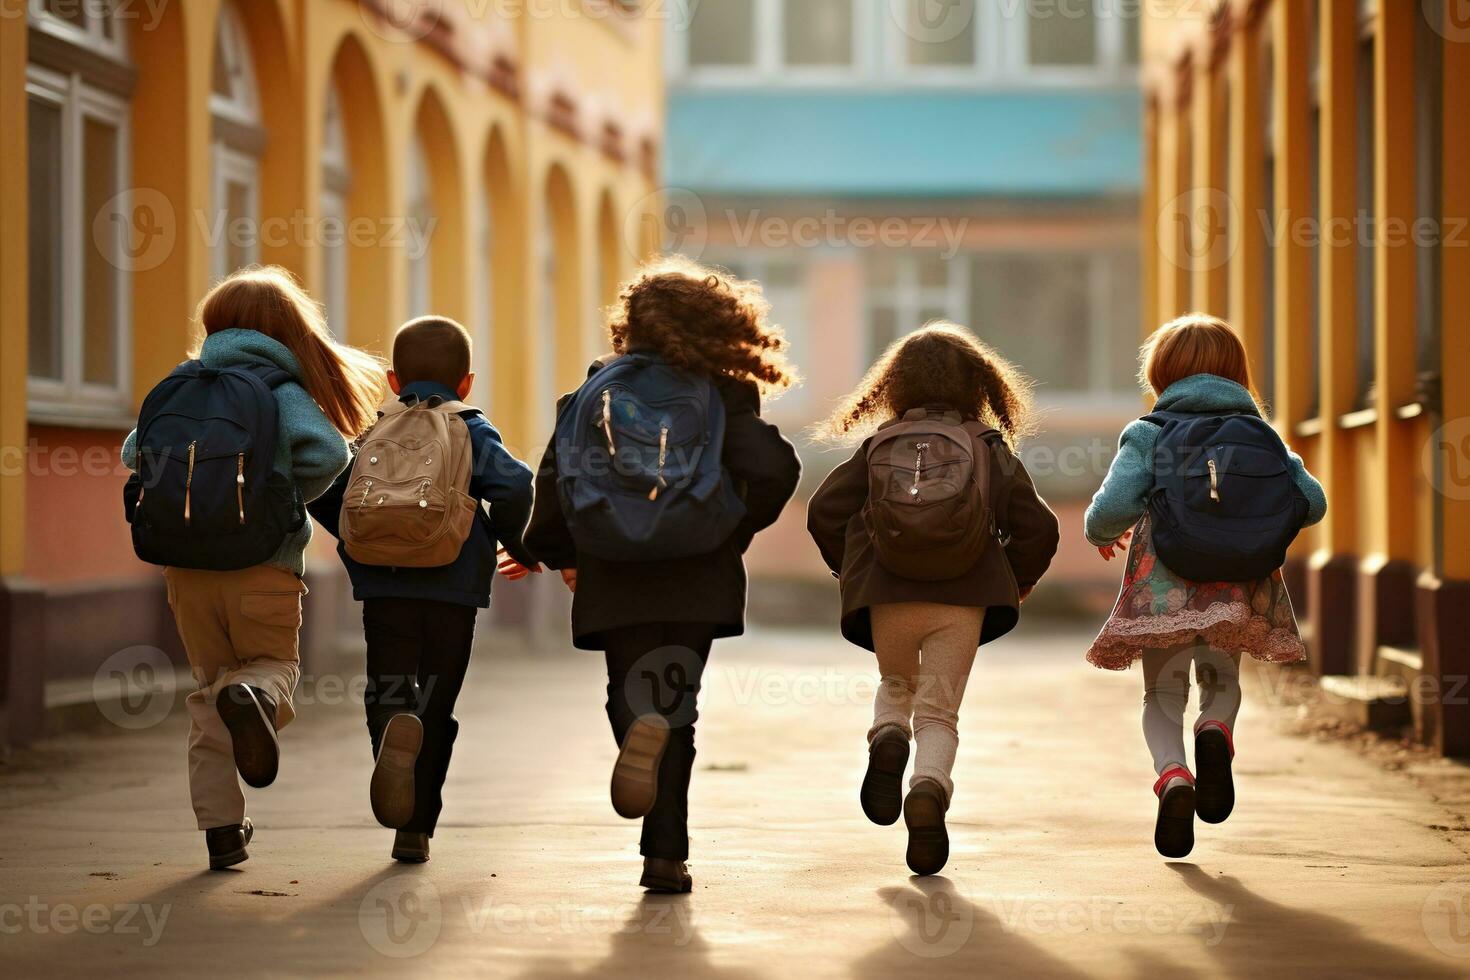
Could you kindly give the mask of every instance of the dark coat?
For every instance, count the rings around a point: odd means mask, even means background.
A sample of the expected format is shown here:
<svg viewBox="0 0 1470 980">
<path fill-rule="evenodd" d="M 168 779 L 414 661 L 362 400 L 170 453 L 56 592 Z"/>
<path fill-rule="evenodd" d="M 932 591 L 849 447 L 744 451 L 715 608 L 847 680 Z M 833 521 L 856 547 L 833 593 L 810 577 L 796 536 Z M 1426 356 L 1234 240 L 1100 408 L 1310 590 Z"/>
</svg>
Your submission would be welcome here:
<svg viewBox="0 0 1470 980">
<path fill-rule="evenodd" d="M 969 572 L 955 579 L 925 582 L 902 578 L 879 565 L 861 514 L 868 499 L 867 440 L 825 480 L 808 505 L 808 529 L 827 564 L 839 576 L 842 598 L 842 633 L 851 643 L 874 650 L 869 608 L 882 603 L 923 602 L 987 608 L 980 643 L 984 644 L 1009 632 L 1019 619 L 1019 591 L 1034 587 L 1050 565 L 1059 541 L 1058 520 L 1036 491 L 1027 472 L 1012 452 L 998 439 L 985 440 L 986 426 L 974 421 L 964 423 L 972 438 L 976 460 L 991 459 L 992 506 L 1009 494 L 1005 515 L 999 515 L 997 525 L 1011 537 L 1004 550 L 996 541 Z"/>
<path fill-rule="evenodd" d="M 461 414 L 469 432 L 473 460 L 469 495 L 489 505 L 489 514 L 480 506 L 469 537 L 454 562 L 438 568 L 398 568 L 365 565 L 352 559 L 339 541 L 338 552 L 352 583 L 354 598 L 359 601 L 383 598 L 425 599 L 487 608 L 497 564 L 497 541 L 515 559 L 528 564 L 533 561 L 521 541 L 532 504 L 532 476 L 530 468 L 505 449 L 498 432 L 476 408 Z M 312 517 L 334 537 L 339 536 L 339 519 L 343 497 L 354 470 L 349 465 L 326 493 L 307 507 Z M 404 386 L 400 400 L 425 399 L 436 395 L 449 402 L 457 397 L 452 390 L 432 382 L 420 382 Z"/>
<path fill-rule="evenodd" d="M 576 568 L 578 575 L 572 610 L 572 633 L 576 648 L 603 651 L 606 631 L 655 623 L 692 623 L 712 626 L 715 638 L 739 635 L 744 631 L 747 580 L 743 557 L 755 534 L 774 523 L 795 491 L 800 475 L 800 463 L 793 447 L 773 425 L 759 418 L 760 399 L 754 384 L 719 376 L 714 383 L 727 411 L 723 460 L 748 508 L 745 518 L 723 547 L 709 555 L 658 562 L 616 562 L 578 554 L 563 513 L 557 487 L 557 466 L 554 435 L 536 476 L 535 504 L 524 542 L 537 559 L 551 569 Z M 612 361 L 609 357 L 592 364 L 589 377 Z M 562 396 L 557 405 L 558 415 L 576 392 Z"/>
</svg>

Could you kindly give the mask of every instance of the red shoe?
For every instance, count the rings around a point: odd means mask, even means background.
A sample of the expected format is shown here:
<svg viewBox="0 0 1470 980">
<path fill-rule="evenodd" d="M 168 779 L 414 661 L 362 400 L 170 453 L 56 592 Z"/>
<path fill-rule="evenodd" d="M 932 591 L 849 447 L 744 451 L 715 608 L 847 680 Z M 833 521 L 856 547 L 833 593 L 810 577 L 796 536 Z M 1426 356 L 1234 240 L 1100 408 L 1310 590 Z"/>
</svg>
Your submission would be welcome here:
<svg viewBox="0 0 1470 980">
<path fill-rule="evenodd" d="M 1213 824 L 1223 823 L 1232 812 L 1235 798 L 1232 773 L 1232 762 L 1234 753 L 1232 732 L 1224 723 L 1216 720 L 1201 722 L 1195 729 L 1195 761 L 1198 772 L 1196 811 L 1201 820 Z"/>
<path fill-rule="evenodd" d="M 1159 853 L 1168 858 L 1178 859 L 1187 856 L 1192 850 L 1194 843 L 1193 820 L 1195 813 L 1195 779 L 1185 767 L 1174 766 L 1162 772 L 1154 785 L 1154 791 L 1159 800 L 1155 832 L 1155 846 Z M 1164 789 L 1174 779 L 1184 779 L 1184 783 Z"/>
</svg>

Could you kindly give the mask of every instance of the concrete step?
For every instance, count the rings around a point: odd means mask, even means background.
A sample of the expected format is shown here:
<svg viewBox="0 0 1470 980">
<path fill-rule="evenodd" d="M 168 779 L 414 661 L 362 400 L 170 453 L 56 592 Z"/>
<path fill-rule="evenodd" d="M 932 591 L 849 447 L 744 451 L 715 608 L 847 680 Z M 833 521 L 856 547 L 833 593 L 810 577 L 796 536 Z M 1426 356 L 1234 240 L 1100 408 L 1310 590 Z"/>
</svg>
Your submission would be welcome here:
<svg viewBox="0 0 1470 980">
<path fill-rule="evenodd" d="M 1408 695 L 1408 686 L 1402 678 L 1389 676 L 1342 675 L 1326 675 L 1319 680 L 1322 705 L 1334 717 L 1366 729 L 1381 731 L 1394 731 L 1411 722 L 1411 708 Z"/>
</svg>

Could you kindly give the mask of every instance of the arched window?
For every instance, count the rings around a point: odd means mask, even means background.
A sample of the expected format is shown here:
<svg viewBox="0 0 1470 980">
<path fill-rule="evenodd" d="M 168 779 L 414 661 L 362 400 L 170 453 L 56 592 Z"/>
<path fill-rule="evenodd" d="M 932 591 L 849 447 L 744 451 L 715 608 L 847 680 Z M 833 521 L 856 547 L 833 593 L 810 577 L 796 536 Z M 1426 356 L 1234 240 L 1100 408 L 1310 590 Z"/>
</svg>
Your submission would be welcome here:
<svg viewBox="0 0 1470 980">
<path fill-rule="evenodd" d="M 347 337 L 348 289 L 348 264 L 347 231 L 349 216 L 348 204 L 351 182 L 350 162 L 338 86 L 334 82 L 329 89 L 326 101 L 322 151 L 321 230 L 318 241 L 322 254 L 322 291 L 328 322 L 335 336 L 344 341 Z"/>
<path fill-rule="evenodd" d="M 407 196 L 409 220 L 412 226 L 407 236 L 408 260 L 408 314 L 410 318 L 426 315 L 432 311 L 433 299 L 431 257 L 428 244 L 435 221 L 435 210 L 427 151 L 421 134 L 415 133 L 411 144 L 408 165 Z"/>
<path fill-rule="evenodd" d="M 136 74 L 128 59 L 124 32 L 110 5 L 31 0 L 26 86 L 29 217 L 28 322 L 28 398 L 32 417 L 81 422 L 114 415 L 127 407 L 130 305 L 128 271 L 147 259 L 154 224 L 136 228 L 128 189 L 129 105 Z"/>
<path fill-rule="evenodd" d="M 212 272 L 220 278 L 241 267 L 259 262 L 260 182 L 260 161 L 265 149 L 266 133 L 261 123 L 260 102 L 253 59 L 244 25 L 232 0 L 228 0 L 220 9 L 216 35 L 210 104 L 213 127 L 213 222 L 210 229 L 213 247 Z"/>
<path fill-rule="evenodd" d="M 475 232 L 477 274 L 476 279 L 473 370 L 477 373 L 481 394 L 490 391 L 493 349 L 493 316 L 495 297 L 495 218 L 493 197 L 490 187 L 485 187 L 480 196 L 480 204 Z"/>
<path fill-rule="evenodd" d="M 548 204 L 542 211 L 541 222 L 537 237 L 540 298 L 538 329 L 543 342 L 540 353 L 540 394 L 538 401 L 544 405 L 552 405 L 561 393 L 558 387 L 558 360 L 561 354 L 558 335 L 560 328 L 560 306 L 558 292 L 560 274 L 554 217 Z"/>
</svg>

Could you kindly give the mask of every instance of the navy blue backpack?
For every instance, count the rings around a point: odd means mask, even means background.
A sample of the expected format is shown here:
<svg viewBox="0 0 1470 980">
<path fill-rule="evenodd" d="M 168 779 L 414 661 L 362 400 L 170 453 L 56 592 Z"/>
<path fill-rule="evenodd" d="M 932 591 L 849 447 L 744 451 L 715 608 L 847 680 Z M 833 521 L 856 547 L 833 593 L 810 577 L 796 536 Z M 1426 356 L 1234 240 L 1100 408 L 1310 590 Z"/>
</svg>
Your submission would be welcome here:
<svg viewBox="0 0 1470 980">
<path fill-rule="evenodd" d="M 711 381 L 674 368 L 656 354 L 637 351 L 614 360 L 588 379 L 563 409 L 556 423 L 557 488 L 563 512 L 578 551 L 607 560 L 629 562 L 682 558 L 713 553 L 725 543 L 745 515 L 745 508 L 722 461 L 725 424 L 724 404 Z"/>
<path fill-rule="evenodd" d="M 137 557 L 146 562 L 173 567 L 235 571 L 270 560 L 288 534 L 303 526 L 306 511 L 295 484 L 273 468 L 277 445 L 277 406 L 272 390 L 292 378 L 288 372 L 274 367 L 237 367 L 215 370 L 191 360 L 178 367 L 149 393 L 142 405 L 137 432 L 137 469 L 124 486 L 125 511 Z"/>
<path fill-rule="evenodd" d="M 1307 499 L 1294 482 L 1289 451 L 1273 428 L 1258 416 L 1247 413 L 1212 416 L 1159 412 L 1143 418 L 1162 427 L 1155 444 L 1154 483 L 1149 500 L 1153 544 L 1159 560 L 1179 577 L 1196 582 L 1246 582 L 1268 577 L 1284 564 L 1287 550 L 1303 526 L 1308 510 Z"/>
</svg>

